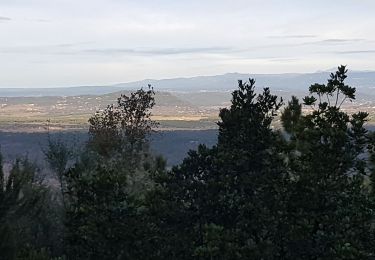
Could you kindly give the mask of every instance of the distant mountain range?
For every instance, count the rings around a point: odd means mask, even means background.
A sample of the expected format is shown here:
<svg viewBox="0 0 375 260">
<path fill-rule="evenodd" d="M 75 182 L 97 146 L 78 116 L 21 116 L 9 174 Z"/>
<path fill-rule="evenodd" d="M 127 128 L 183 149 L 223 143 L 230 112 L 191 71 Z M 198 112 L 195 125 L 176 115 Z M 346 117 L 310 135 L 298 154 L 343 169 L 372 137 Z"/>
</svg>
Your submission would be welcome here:
<svg viewBox="0 0 375 260">
<path fill-rule="evenodd" d="M 320 71 L 313 73 L 297 73 L 275 74 L 251 74 L 229 73 L 221 75 L 211 76 L 202 76 L 187 78 L 179 78 L 156 80 L 151 79 L 133 82 L 104 86 L 87 86 L 56 88 L 0 88 L 0 97 L 19 97 L 64 96 L 97 95 L 101 95 L 126 90 L 133 90 L 145 87 L 150 83 L 156 91 L 188 93 L 191 92 L 227 92 L 237 88 L 237 80 L 246 80 L 250 78 L 255 78 L 258 87 L 262 87 L 269 86 L 273 91 L 290 92 L 297 95 L 307 92 L 309 86 L 314 83 L 325 83 L 329 75 L 329 71 Z M 357 92 L 362 96 L 371 96 L 371 99 L 375 98 L 375 71 L 349 71 L 348 76 L 347 83 L 352 86 L 357 87 Z"/>
</svg>

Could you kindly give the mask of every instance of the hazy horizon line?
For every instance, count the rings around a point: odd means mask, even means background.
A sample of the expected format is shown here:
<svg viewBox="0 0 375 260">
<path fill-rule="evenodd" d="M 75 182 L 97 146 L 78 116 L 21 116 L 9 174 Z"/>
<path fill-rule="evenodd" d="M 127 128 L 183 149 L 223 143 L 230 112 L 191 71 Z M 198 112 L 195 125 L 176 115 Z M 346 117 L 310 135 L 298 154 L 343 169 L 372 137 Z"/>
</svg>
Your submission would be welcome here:
<svg viewBox="0 0 375 260">
<path fill-rule="evenodd" d="M 250 75 L 286 75 L 295 74 L 300 75 L 304 74 L 327 73 L 333 72 L 337 69 L 335 68 L 326 69 L 322 70 L 317 70 L 313 72 L 293 72 L 271 73 L 257 73 L 235 72 L 230 72 L 218 74 L 210 74 L 198 75 L 186 76 L 170 77 L 150 78 L 146 78 L 135 80 L 116 82 L 101 84 L 90 84 L 57 86 L 15 86 L 11 87 L 7 86 L 1 86 L 0 84 L 0 89 L 50 89 L 69 88 L 92 87 L 115 87 L 116 85 L 127 84 L 135 83 L 145 81 L 161 81 L 166 80 L 187 79 L 203 77 L 209 77 L 222 76 L 231 74 Z M 354 72 L 375 72 L 375 69 L 371 70 L 351 69 L 348 68 L 349 73 Z"/>
</svg>

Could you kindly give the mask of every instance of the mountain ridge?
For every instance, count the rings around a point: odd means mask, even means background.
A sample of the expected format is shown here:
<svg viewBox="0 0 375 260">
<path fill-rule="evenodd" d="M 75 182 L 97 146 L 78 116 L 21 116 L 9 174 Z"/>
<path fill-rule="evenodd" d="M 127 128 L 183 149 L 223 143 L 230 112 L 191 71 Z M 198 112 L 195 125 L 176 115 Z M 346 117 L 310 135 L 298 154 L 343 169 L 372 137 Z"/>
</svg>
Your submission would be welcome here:
<svg viewBox="0 0 375 260">
<path fill-rule="evenodd" d="M 291 91 L 306 91 L 307 87 L 315 83 L 325 83 L 329 75 L 328 71 L 319 71 L 321 72 L 303 73 L 262 74 L 250 74 L 233 72 L 218 75 L 208 76 L 183 77 L 163 79 L 147 79 L 124 83 L 120 83 L 111 85 L 95 86 L 59 87 L 60 88 L 0 88 L 0 97 L 25 97 L 58 96 L 100 95 L 109 94 L 115 92 L 127 90 L 134 90 L 147 87 L 150 83 L 156 91 L 179 92 L 219 91 L 230 91 L 236 88 L 238 80 L 247 80 L 255 77 L 258 87 L 269 87 L 273 89 Z M 375 86 L 375 71 L 353 71 L 348 71 L 348 84 L 370 93 Z"/>
</svg>

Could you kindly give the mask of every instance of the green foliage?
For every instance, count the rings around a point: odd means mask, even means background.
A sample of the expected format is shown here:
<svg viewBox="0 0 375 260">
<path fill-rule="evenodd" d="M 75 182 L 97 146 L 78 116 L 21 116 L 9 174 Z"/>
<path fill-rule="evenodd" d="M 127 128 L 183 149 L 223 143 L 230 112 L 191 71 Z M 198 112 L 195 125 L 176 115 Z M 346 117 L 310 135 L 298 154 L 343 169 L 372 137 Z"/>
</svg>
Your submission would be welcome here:
<svg viewBox="0 0 375 260">
<path fill-rule="evenodd" d="M 157 216 L 155 222 L 160 229 L 159 238 L 164 252 L 160 252 L 161 256 L 172 256 L 177 259 L 223 259 L 266 258 L 278 250 L 278 245 L 270 243 L 281 235 L 282 230 L 278 228 L 282 221 L 277 218 L 283 207 L 282 198 L 284 176 L 282 172 L 282 161 L 278 154 L 278 142 L 279 134 L 272 131 L 271 126 L 272 119 L 281 105 L 276 96 L 271 95 L 269 89 L 264 89 L 263 93 L 256 95 L 254 91 L 255 80 L 250 80 L 248 84 L 239 82 L 239 89 L 233 93 L 232 106 L 228 109 L 223 109 L 220 114 L 218 145 L 212 148 L 200 146 L 197 151 L 191 151 L 181 165 L 156 180 L 160 189 L 159 196 L 158 204 L 161 211 L 152 212 L 153 216 Z"/>
<path fill-rule="evenodd" d="M 119 153 L 130 152 L 141 149 L 153 127 L 157 127 L 157 123 L 150 118 L 151 114 L 150 110 L 152 109 L 155 103 L 154 97 L 155 93 L 149 84 L 148 90 L 141 89 L 133 93 L 128 96 L 123 94 L 119 97 L 116 105 L 110 105 L 102 111 L 97 112 L 94 116 L 89 119 L 90 126 L 89 131 L 90 138 L 89 145 L 94 150 L 104 157 L 114 156 L 114 153 Z"/>
<path fill-rule="evenodd" d="M 297 131 L 298 125 L 299 122 L 302 114 L 302 104 L 300 104 L 298 98 L 294 96 L 293 95 L 291 101 L 288 102 L 288 105 L 284 110 L 281 116 L 282 125 L 286 133 L 290 135 L 292 135 Z"/>
<path fill-rule="evenodd" d="M 55 140 L 51 138 L 51 137 L 48 133 L 47 144 L 47 150 L 44 151 L 45 158 L 49 165 L 51 169 L 52 170 L 57 174 L 58 180 L 62 183 L 63 179 L 63 175 L 67 167 L 69 162 L 73 157 L 73 153 L 72 151 L 62 140 L 58 139 Z"/>
<path fill-rule="evenodd" d="M 368 145 L 367 149 L 369 154 L 370 174 L 371 187 L 371 191 L 373 196 L 375 195 L 375 132 L 373 132 L 368 135 Z"/>
<path fill-rule="evenodd" d="M 0 150 L 0 201 L 3 201 L 4 191 L 5 179 L 3 167 L 3 157 L 1 152 Z M 0 149 L 1 150 L 1 146 Z"/>
<path fill-rule="evenodd" d="M 0 216 L 0 221 L 5 221 L 8 219 L 13 219 L 23 215 L 24 213 L 30 211 L 40 198 L 42 190 L 40 185 L 38 185 L 36 177 L 36 166 L 31 163 L 26 159 L 21 160 L 17 159 L 4 183 L 5 184 L 2 191 L 2 199 L 0 203 L 1 207 Z M 1 173 L 4 176 L 3 170 Z"/>
<path fill-rule="evenodd" d="M 119 243 L 130 240 L 124 229 L 128 231 L 133 226 L 129 223 L 129 216 L 133 215 L 134 211 L 125 189 L 126 175 L 120 174 L 113 170 L 99 166 L 93 171 L 88 172 L 78 166 L 72 169 L 66 174 L 69 200 L 69 205 L 67 211 L 67 242 L 69 245 L 69 255 L 74 259 L 92 259 L 96 257 L 100 257 L 100 259 L 118 259 L 118 257 L 123 257 L 126 252 L 122 253 L 119 249 Z"/>
<path fill-rule="evenodd" d="M 221 122 L 218 123 L 219 129 L 218 145 L 222 146 L 234 149 L 247 149 L 248 145 L 262 145 L 262 142 L 255 142 L 255 140 L 262 140 L 272 136 L 270 125 L 276 112 L 282 106 L 282 101 L 278 101 L 277 96 L 271 95 L 269 88 L 265 88 L 262 94 L 256 95 L 254 88 L 255 88 L 255 79 L 250 79 L 248 83 L 239 82 L 238 90 L 234 91 L 232 95 L 232 104 L 230 109 L 225 108 L 220 111 Z M 263 149 L 263 147 L 259 147 L 259 149 Z"/>
<path fill-rule="evenodd" d="M 104 111 L 99 112 L 90 119 L 89 141 L 85 150 L 78 159 L 76 164 L 63 174 L 66 185 L 66 251 L 70 259 L 139 259 L 145 250 L 142 246 L 143 236 L 146 226 L 143 221 L 144 201 L 145 193 L 154 186 L 149 176 L 162 164 L 150 154 L 148 147 L 148 137 L 156 123 L 150 119 L 150 110 L 154 104 L 154 92 L 150 87 L 148 91 L 139 90 L 129 96 L 123 95 L 118 99 L 117 106 L 112 105 L 107 107 Z"/>
<path fill-rule="evenodd" d="M 342 103 L 355 97 L 355 90 L 345 84 L 346 68 L 341 66 L 336 73 L 331 75 L 327 85 L 314 84 L 310 88 L 310 97 L 305 98 L 305 104 L 313 107 L 311 114 L 302 115 L 302 106 L 294 96 L 282 115 L 282 122 L 290 138 L 283 138 L 281 134 L 271 128 L 272 119 L 282 104 L 266 89 L 257 96 L 254 91 L 254 80 L 244 84 L 240 81 L 238 90 L 233 93 L 232 106 L 220 112 L 218 144 L 211 149 L 201 145 L 197 151 L 191 151 L 181 165 L 155 178 L 157 188 L 149 199 L 150 219 L 154 224 L 154 239 L 161 245 L 157 254 L 160 259 L 170 256 L 177 259 L 363 259 L 374 255 L 373 201 L 364 187 L 364 176 L 370 168 L 364 155 L 368 150 L 369 136 L 364 126 L 368 114 L 359 112 L 350 116 L 340 109 Z"/>
<path fill-rule="evenodd" d="M 239 255 L 239 249 L 234 241 L 235 241 L 235 237 L 223 227 L 212 224 L 206 225 L 203 228 L 203 234 L 202 245 L 197 247 L 194 253 L 194 257 L 206 259 L 232 259 L 241 258 L 241 255 Z"/>
<path fill-rule="evenodd" d="M 51 216 L 51 212 L 45 210 L 50 198 L 47 190 L 38 177 L 38 171 L 37 167 L 26 159 L 17 159 L 4 182 L 0 204 L 0 241 L 1 255 L 2 259 L 28 259 L 27 255 L 33 251 L 43 247 L 47 247 L 57 253 L 61 254 L 61 250 L 59 251 L 58 246 L 51 241 L 52 235 L 56 230 L 50 231 L 51 227 L 56 227 L 58 223 L 46 223 L 47 215 Z"/>
<path fill-rule="evenodd" d="M 17 247 L 15 239 L 13 232 L 9 226 L 9 224 L 5 223 L 3 219 L 1 222 L 0 231 L 0 238 L 1 236 L 0 243 L 0 253 L 1 251 L 0 258 L 2 260 L 11 260 L 16 259 L 16 255 Z"/>
<path fill-rule="evenodd" d="M 45 154 L 51 168 L 59 178 L 64 207 L 55 192 L 46 189 L 36 177 L 37 168 L 26 160 L 17 160 L 8 177 L 0 170 L 0 259 L 52 259 L 56 257 L 71 259 L 323 259 L 369 259 L 375 256 L 374 197 L 375 169 L 375 134 L 364 129 L 368 114 L 363 112 L 349 114 L 341 109 L 342 103 L 355 99 L 355 89 L 345 84 L 347 69 L 343 65 L 329 77 L 327 84 L 312 84 L 309 89 L 310 94 L 302 101 L 312 110 L 307 114 L 302 114 L 302 105 L 294 95 L 280 116 L 285 133 L 274 129 L 271 124 L 283 104 L 267 87 L 259 95 L 255 91 L 255 80 L 239 81 L 238 89 L 232 93 L 232 105 L 220 111 L 218 144 L 211 148 L 200 144 L 196 151 L 190 151 L 182 163 L 167 171 L 164 159 L 152 155 L 149 150 L 148 137 L 156 123 L 150 118 L 154 100 L 153 89 L 139 90 L 129 96 L 122 95 L 117 102 L 90 118 L 89 141 L 77 158 L 63 142 L 50 140 Z"/>
<path fill-rule="evenodd" d="M 17 260 L 50 260 L 51 258 L 50 253 L 44 248 L 40 248 L 42 249 L 32 249 L 26 250 L 23 252 L 21 252 L 19 257 L 17 257 Z"/>
<path fill-rule="evenodd" d="M 328 105 L 334 107 L 340 107 L 347 99 L 351 100 L 355 99 L 355 88 L 349 86 L 345 84 L 345 80 L 347 77 L 347 71 L 346 66 L 340 65 L 335 73 L 331 73 L 329 78 L 327 84 L 315 84 L 311 85 L 309 89 L 310 93 L 316 95 L 318 99 L 312 95 L 313 96 L 308 96 L 304 98 L 305 105 L 314 105 L 317 100 L 319 100 L 319 106 L 326 106 Z M 340 102 L 339 96 L 341 93 L 343 97 Z"/>
<path fill-rule="evenodd" d="M 288 154 L 288 170 L 293 178 L 288 190 L 290 198 L 287 205 L 288 209 L 288 228 L 287 239 L 291 242 L 291 247 L 287 248 L 289 259 L 310 259 L 314 257 L 325 259 L 356 259 L 370 257 L 373 253 L 374 245 L 371 244 L 373 214 L 372 209 L 373 205 L 363 185 L 367 165 L 363 155 L 366 151 L 367 133 L 364 127 L 367 113 L 359 112 L 350 116 L 339 109 L 343 101 L 354 99 L 355 90 L 344 83 L 347 70 L 341 65 L 336 73 L 331 75 L 327 85 L 314 84 L 310 88 L 310 93 L 318 96 L 319 103 L 315 104 L 313 112 L 305 116 L 301 116 L 298 122 L 299 126 L 294 130 L 295 139 L 291 139 L 289 145 L 293 147 L 294 151 Z M 304 100 L 305 105 L 312 105 L 317 99 L 312 96 Z M 291 118 L 285 115 L 283 125 L 290 125 Z M 285 111 L 289 113 L 290 105 Z M 334 95 L 334 101 L 329 99 Z"/>
</svg>

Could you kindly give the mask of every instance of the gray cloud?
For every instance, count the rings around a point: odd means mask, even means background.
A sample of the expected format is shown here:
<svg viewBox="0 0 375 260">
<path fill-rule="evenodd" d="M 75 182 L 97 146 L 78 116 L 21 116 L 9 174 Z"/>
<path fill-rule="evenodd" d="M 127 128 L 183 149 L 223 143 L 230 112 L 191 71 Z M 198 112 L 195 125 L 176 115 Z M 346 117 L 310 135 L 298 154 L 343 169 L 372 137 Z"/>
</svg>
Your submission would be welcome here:
<svg viewBox="0 0 375 260">
<path fill-rule="evenodd" d="M 3 22 L 12 20 L 12 19 L 8 17 L 0 16 L 0 22 Z"/>
<path fill-rule="evenodd" d="M 356 50 L 348 51 L 344 51 L 334 52 L 337 54 L 370 54 L 375 53 L 375 49 L 373 50 Z"/>
<path fill-rule="evenodd" d="M 101 55 L 109 55 L 107 56 L 116 55 L 138 55 L 145 56 L 149 55 L 161 56 L 168 55 L 191 54 L 209 54 L 230 53 L 241 51 L 226 47 L 208 47 L 186 48 L 152 48 L 148 49 L 144 48 L 100 48 L 86 49 L 80 48 L 82 45 L 92 43 L 90 42 L 82 43 L 65 43 L 50 45 L 31 46 L 5 47 L 0 48 L 0 53 L 8 54 L 15 53 L 27 54 L 32 53 L 44 54 L 53 55 L 78 55 L 82 54 Z"/>
<path fill-rule="evenodd" d="M 332 39 L 327 39 L 311 41 L 298 42 L 294 42 L 269 44 L 261 46 L 256 46 L 252 48 L 252 49 L 275 48 L 296 47 L 301 46 L 321 46 L 334 45 L 332 46 L 339 45 L 343 45 L 353 43 L 366 41 L 365 39 L 355 38 L 330 38 Z"/>
<path fill-rule="evenodd" d="M 20 54 L 18 53 L 25 54 L 31 53 L 36 54 L 34 53 L 43 54 L 74 54 L 75 51 L 74 48 L 78 48 L 79 46 L 92 43 L 93 42 L 82 42 L 78 43 L 64 43 L 56 44 L 44 45 L 26 46 L 28 45 L 22 46 L 16 46 L 1 47 L 0 49 L 0 53 L 9 54 Z M 67 50 L 66 52 L 62 52 L 61 50 Z"/>
<path fill-rule="evenodd" d="M 43 23 L 50 23 L 53 21 L 46 19 L 39 18 L 35 19 L 26 19 L 24 20 L 30 22 Z"/>
<path fill-rule="evenodd" d="M 365 39 L 360 39 L 356 38 L 352 39 L 333 38 L 332 39 L 328 39 L 317 42 L 318 43 L 328 43 L 337 44 L 344 43 L 357 42 L 362 41 Z"/>
<path fill-rule="evenodd" d="M 302 34 L 300 35 L 272 35 L 267 37 L 267 38 L 280 39 L 298 39 L 311 38 L 315 38 L 319 36 L 315 35 L 306 35 L 308 34 L 304 35 Z"/>
<path fill-rule="evenodd" d="M 289 57 L 291 58 L 272 58 L 267 61 L 279 63 L 290 62 L 300 60 L 297 58 Z"/>
<path fill-rule="evenodd" d="M 47 23 L 51 22 L 51 20 L 45 19 L 35 19 L 36 22 Z"/>
<path fill-rule="evenodd" d="M 82 51 L 88 53 L 95 53 L 107 55 L 119 54 L 123 54 L 146 55 L 171 55 L 182 54 L 205 53 L 226 53 L 234 49 L 227 47 L 202 47 L 200 48 L 170 48 L 148 49 L 143 49 L 121 48 L 117 48 L 95 49 L 90 49 Z"/>
<path fill-rule="evenodd" d="M 347 44 L 364 41 L 364 39 L 354 38 L 346 38 L 348 39 L 342 38 L 333 38 L 329 39 L 326 39 L 317 41 L 313 41 L 300 43 L 295 44 L 296 46 L 301 45 L 338 45 Z"/>
</svg>

